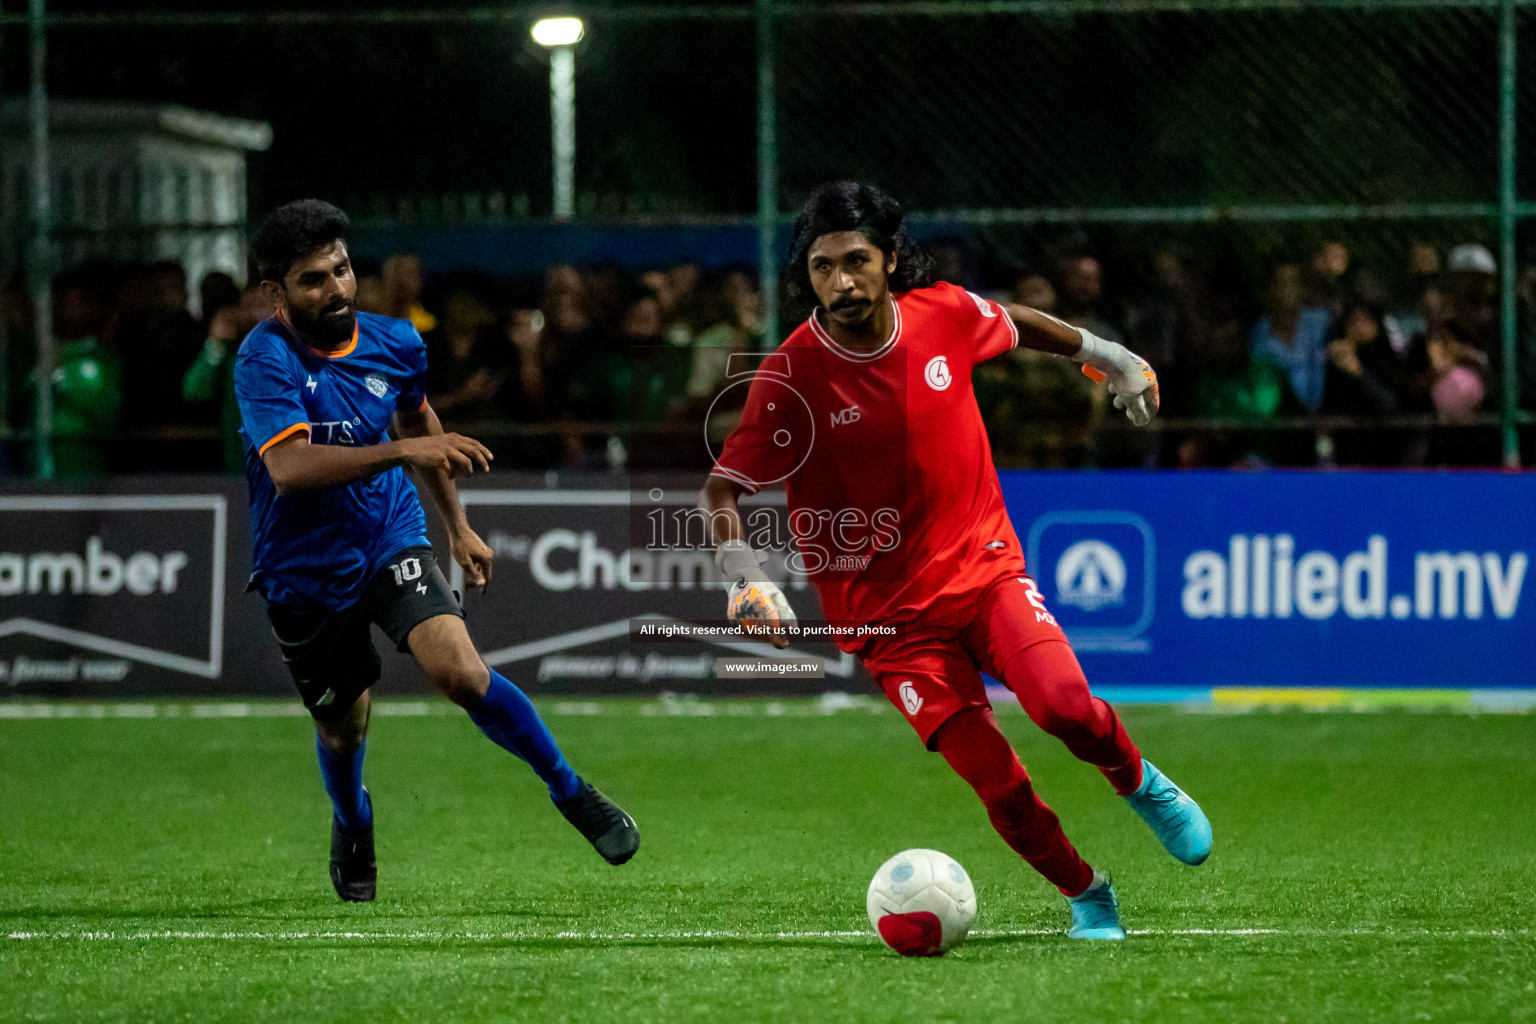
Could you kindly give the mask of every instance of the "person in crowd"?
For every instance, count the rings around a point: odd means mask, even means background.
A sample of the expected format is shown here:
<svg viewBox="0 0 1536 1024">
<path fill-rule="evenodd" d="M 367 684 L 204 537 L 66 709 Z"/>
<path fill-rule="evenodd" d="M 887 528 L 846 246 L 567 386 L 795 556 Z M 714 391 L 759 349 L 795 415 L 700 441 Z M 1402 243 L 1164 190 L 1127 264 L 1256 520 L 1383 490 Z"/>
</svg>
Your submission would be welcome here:
<svg viewBox="0 0 1536 1024">
<path fill-rule="evenodd" d="M 1423 336 L 1423 344 L 1413 354 L 1438 416 L 1449 423 L 1465 422 L 1479 414 L 1488 395 L 1496 393 L 1499 383 L 1495 359 L 1499 347 L 1497 262 L 1487 248 L 1477 244 L 1455 246 L 1447 261 L 1445 316 L 1434 330 Z"/>
<path fill-rule="evenodd" d="M 241 290 L 229 273 L 222 271 L 209 271 L 203 278 L 199 285 L 200 315 L 198 319 L 199 333 L 203 339 L 207 339 L 214 318 L 221 310 L 238 306 L 241 301 Z"/>
<path fill-rule="evenodd" d="M 1440 285 L 1440 261 L 1438 252 L 1433 245 L 1422 242 L 1412 242 L 1409 248 L 1401 286 L 1398 291 L 1396 302 L 1385 320 L 1389 338 L 1394 348 L 1401 353 L 1406 352 L 1413 339 L 1420 335 L 1428 336 L 1431 325 L 1437 323 L 1443 312 L 1443 297 Z"/>
<path fill-rule="evenodd" d="M 1057 291 L 1059 299 L 1058 315 L 1069 324 L 1119 344 L 1123 339 L 1120 331 L 1100 313 L 1102 298 L 1102 270 L 1098 260 L 1088 255 L 1078 255 L 1067 260 L 1062 264 Z"/>
<path fill-rule="evenodd" d="M 1268 293 L 1265 313 L 1254 327 L 1251 336 L 1252 356 L 1256 360 L 1273 362 L 1285 370 L 1292 391 L 1308 413 L 1315 413 L 1321 408 L 1325 378 L 1325 349 L 1331 316 L 1325 307 L 1305 304 L 1302 273 L 1295 263 L 1280 263 L 1274 270 Z"/>
<path fill-rule="evenodd" d="M 99 476 L 108 470 L 108 447 L 120 424 L 123 401 L 122 369 L 116 352 L 100 339 L 109 315 L 110 268 L 102 264 L 89 264 L 60 275 L 53 283 L 52 294 L 55 347 L 52 376 L 52 449 L 55 472 L 60 477 Z M 35 367 L 27 378 L 29 400 L 34 395 L 37 378 Z"/>
<path fill-rule="evenodd" d="M 164 261 L 150 265 L 142 275 L 131 275 L 119 295 L 128 301 L 120 303 L 115 343 L 123 366 L 123 426 L 129 430 L 150 430 L 189 423 L 188 410 L 182 401 L 179 368 L 189 366 L 197 356 L 204 339 L 188 308 L 187 279 L 180 262 Z M 153 458 L 151 445 L 123 450 L 129 460 L 123 468 L 138 469 L 149 468 L 140 458 Z"/>
<path fill-rule="evenodd" d="M 709 400 L 719 391 L 726 379 L 731 355 L 750 352 L 758 348 L 761 340 L 761 297 L 752 274 L 745 269 L 733 269 L 717 275 L 704 286 L 713 306 L 712 322 L 694 339 L 690 373 L 686 386 L 686 396 L 696 402 Z"/>
<path fill-rule="evenodd" d="M 1497 465 L 1500 456 L 1497 431 L 1464 429 L 1486 411 L 1501 389 L 1497 262 L 1487 247 L 1472 243 L 1454 246 L 1446 261 L 1443 316 L 1411 345 L 1408 358 L 1440 422 L 1459 429 L 1436 429 L 1429 434 L 1426 458 L 1431 465 Z"/>
<path fill-rule="evenodd" d="M 682 409 L 686 399 L 686 387 L 692 363 L 691 351 L 671 343 L 665 332 L 657 298 L 647 290 L 633 296 L 626 308 L 619 324 L 619 344 L 624 357 L 623 369 L 615 373 L 615 379 L 627 382 L 627 406 L 619 406 L 620 416 L 637 424 L 660 424 Z"/>
<path fill-rule="evenodd" d="M 1322 413 L 1373 420 L 1413 411 L 1416 407 L 1412 372 L 1405 357 L 1393 349 L 1386 329 L 1384 313 L 1379 304 L 1369 299 L 1356 298 L 1346 301 L 1326 350 L 1327 362 Z M 1405 458 L 1404 435 L 1400 432 L 1352 428 L 1332 433 L 1334 462 L 1342 466 L 1400 465 Z"/>
<path fill-rule="evenodd" d="M 425 336 L 428 355 L 427 393 L 439 416 L 450 420 L 469 421 L 493 415 L 498 407 L 499 394 L 511 373 L 510 356 L 507 346 L 496 330 L 496 315 L 489 296 L 490 288 L 487 282 L 461 276 L 452 282 L 447 290 L 437 328 Z"/>
<path fill-rule="evenodd" d="M 1079 464 L 1088 456 L 1091 427 L 1103 418 L 1102 403 L 1097 402 L 1093 383 L 1075 367 L 1047 355 L 1020 347 L 978 366 L 973 375 L 975 392 L 995 455 L 1013 464 L 1062 468 Z M 1008 296 L 1016 303 L 1054 315 L 1060 314 L 1057 291 L 1045 275 L 1031 272 L 1020 275 Z M 1082 410 L 1089 407 L 1089 419 L 1083 420 Z"/>
<path fill-rule="evenodd" d="M 220 309 L 210 318 L 207 337 L 199 355 L 182 375 L 182 399 L 192 410 L 206 410 L 209 418 L 217 414 L 222 446 L 221 467 L 226 474 L 243 474 L 245 464 L 243 442 L 239 434 L 240 416 L 234 390 L 234 370 L 235 356 L 244 337 L 262 321 L 275 314 L 276 308 L 259 287 L 251 286 L 240 292 L 238 303 Z"/>
<path fill-rule="evenodd" d="M 504 462 L 528 468 L 546 469 L 581 459 L 580 437 L 565 427 L 569 422 L 567 379 L 571 371 L 562 343 L 565 336 L 551 328 L 540 301 L 540 285 L 536 282 L 514 282 L 504 303 L 505 312 L 498 327 L 510 371 L 497 399 L 497 412 L 503 419 L 522 424 L 542 424 L 552 429 L 548 434 L 515 433 L 509 436 L 501 453 Z"/>
<path fill-rule="evenodd" d="M 437 317 L 422 305 L 424 280 L 421 262 L 418 256 L 407 254 L 396 254 L 385 260 L 381 272 L 381 280 L 386 306 L 385 314 L 398 319 L 408 320 L 423 337 L 437 328 Z"/>
<path fill-rule="evenodd" d="M 1327 310 L 1331 318 L 1337 318 L 1342 312 L 1346 296 L 1346 281 L 1351 265 L 1351 253 L 1346 243 L 1334 237 L 1319 244 L 1307 268 L 1305 304 L 1310 307 L 1319 307 Z"/>
<path fill-rule="evenodd" d="M 357 282 L 356 305 L 359 311 L 388 316 L 389 301 L 382 274 L 382 266 L 376 259 L 358 258 L 353 265 Z"/>
<path fill-rule="evenodd" d="M 1163 414 L 1180 414 L 1188 410 L 1190 365 L 1205 345 L 1207 303 L 1201 281 L 1172 248 L 1164 247 L 1154 252 L 1151 261 L 1150 287 L 1137 302 L 1132 303 L 1126 314 L 1126 332 L 1129 346 L 1159 369 L 1160 379 L 1165 382 Z"/>
<path fill-rule="evenodd" d="M 1243 429 L 1249 426 L 1260 427 L 1280 417 L 1300 415 L 1305 411 L 1292 388 L 1288 371 L 1266 352 L 1254 352 L 1244 341 L 1242 304 L 1236 296 L 1218 293 L 1210 298 L 1210 326 L 1191 381 L 1192 407 L 1194 415 L 1235 422 L 1212 431 L 1199 431 L 1180 440 L 1177 450 L 1177 464 L 1181 467 L 1221 466 L 1306 465 L 1310 457 L 1311 441 L 1298 435 L 1277 434 Z"/>
<path fill-rule="evenodd" d="M 672 308 L 665 312 L 662 333 L 669 344 L 680 347 L 690 346 L 698 332 L 707 326 L 703 321 L 708 317 L 707 300 L 702 287 L 703 273 L 698 263 L 684 260 L 667 268 L 666 277 Z"/>
<path fill-rule="evenodd" d="M 1048 277 L 1039 273 L 1028 273 L 1018 278 L 1011 291 L 1011 299 L 1016 303 L 1047 312 L 1055 313 L 1057 306 L 1057 298 L 1055 288 Z"/>
<path fill-rule="evenodd" d="M 25 395 L 27 377 L 35 356 L 34 347 L 32 307 L 21 275 L 8 279 L 0 278 L 0 434 L 7 427 L 24 430 L 28 405 Z M 22 449 L 0 445 L 0 474 L 20 468 Z"/>
</svg>

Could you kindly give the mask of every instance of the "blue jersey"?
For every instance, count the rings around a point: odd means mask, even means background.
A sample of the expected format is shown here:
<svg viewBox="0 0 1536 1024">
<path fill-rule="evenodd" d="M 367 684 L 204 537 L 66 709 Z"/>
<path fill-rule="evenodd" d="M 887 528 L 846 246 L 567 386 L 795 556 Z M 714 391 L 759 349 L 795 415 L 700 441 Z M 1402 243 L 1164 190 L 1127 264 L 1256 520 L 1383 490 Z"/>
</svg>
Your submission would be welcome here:
<svg viewBox="0 0 1536 1024">
<path fill-rule="evenodd" d="M 359 312 L 352 342 L 331 354 L 310 348 L 277 316 L 261 322 L 243 341 L 235 362 L 235 388 L 241 416 L 254 542 L 252 586 L 273 602 L 316 609 L 339 610 L 356 603 L 366 582 L 386 564 L 388 558 L 406 547 L 427 544 L 424 514 L 414 486 L 399 467 L 345 485 L 278 494 L 261 456 L 273 445 L 300 432 L 307 433 L 310 443 L 368 447 L 389 441 L 387 430 L 396 411 L 416 412 L 425 406 L 426 351 L 422 339 L 408 321 Z"/>
</svg>

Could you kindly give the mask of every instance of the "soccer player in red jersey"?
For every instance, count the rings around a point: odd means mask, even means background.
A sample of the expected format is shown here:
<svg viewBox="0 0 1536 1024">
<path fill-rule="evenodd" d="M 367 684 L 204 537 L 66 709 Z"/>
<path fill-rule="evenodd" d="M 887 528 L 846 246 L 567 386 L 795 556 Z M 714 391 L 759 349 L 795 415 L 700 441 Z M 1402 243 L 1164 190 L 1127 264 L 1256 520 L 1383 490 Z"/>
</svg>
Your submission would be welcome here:
<svg viewBox="0 0 1536 1024">
<path fill-rule="evenodd" d="M 814 313 L 755 370 L 739 425 L 726 439 L 699 499 L 712 524 L 718 564 L 730 583 L 730 619 L 784 647 L 794 616 L 783 593 L 765 574 L 740 518 L 738 497 L 783 481 L 796 551 L 789 564 L 815 584 L 828 621 L 866 630 L 837 642 L 855 654 L 930 749 L 935 750 L 975 789 L 1002 839 L 1070 899 L 1072 938 L 1124 938 L 1108 874 L 1094 871 L 1077 853 L 995 723 L 980 675 L 984 671 L 1012 689 L 1033 721 L 1098 770 L 1149 824 L 1172 856 L 1192 865 L 1205 861 L 1212 843 L 1209 823 L 1194 801 L 1141 757 L 1115 712 L 1091 692 L 1071 647 L 1026 570 L 1020 543 L 1007 514 L 971 381 L 973 366 L 1020 345 L 1078 361 L 1089 376 L 1102 380 L 1135 425 L 1144 426 L 1158 410 L 1157 378 L 1146 362 L 1121 347 L 1030 308 L 994 303 L 953 285 L 927 282 L 927 260 L 910 244 L 897 202 L 872 187 L 843 181 L 818 188 L 797 218 L 788 272 L 791 285 L 816 301 Z"/>
</svg>

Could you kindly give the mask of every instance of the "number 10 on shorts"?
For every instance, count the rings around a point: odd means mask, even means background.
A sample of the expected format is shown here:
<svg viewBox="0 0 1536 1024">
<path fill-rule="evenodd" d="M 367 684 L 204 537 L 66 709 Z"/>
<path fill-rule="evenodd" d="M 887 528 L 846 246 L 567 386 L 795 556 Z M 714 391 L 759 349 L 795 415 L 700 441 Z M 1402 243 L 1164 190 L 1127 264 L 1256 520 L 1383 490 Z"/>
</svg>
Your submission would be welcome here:
<svg viewBox="0 0 1536 1024">
<path fill-rule="evenodd" d="M 422 575 L 422 569 L 420 559 L 416 557 L 409 557 L 389 566 L 397 586 L 416 580 Z"/>
</svg>

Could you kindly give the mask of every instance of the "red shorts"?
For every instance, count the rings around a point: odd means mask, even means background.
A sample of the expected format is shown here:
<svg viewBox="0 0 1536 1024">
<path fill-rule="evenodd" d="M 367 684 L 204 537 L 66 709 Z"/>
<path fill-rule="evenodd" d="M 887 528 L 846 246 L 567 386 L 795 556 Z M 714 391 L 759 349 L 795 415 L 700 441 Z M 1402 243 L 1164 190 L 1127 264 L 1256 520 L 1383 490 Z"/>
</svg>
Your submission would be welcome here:
<svg viewBox="0 0 1536 1024">
<path fill-rule="evenodd" d="M 966 708 L 989 706 L 980 673 L 1002 678 L 1002 667 L 1021 650 L 1046 641 L 1066 641 L 1066 635 L 1046 607 L 1033 579 L 1025 575 L 998 580 L 981 592 L 969 622 L 959 626 L 925 626 L 921 619 L 910 624 L 896 637 L 874 643 L 864 651 L 861 660 L 891 702 L 904 713 L 925 744 L 932 748 L 931 737 L 946 720 Z"/>
</svg>

